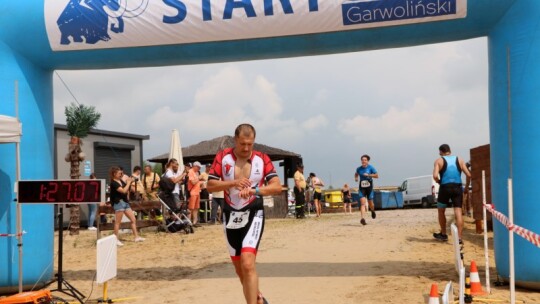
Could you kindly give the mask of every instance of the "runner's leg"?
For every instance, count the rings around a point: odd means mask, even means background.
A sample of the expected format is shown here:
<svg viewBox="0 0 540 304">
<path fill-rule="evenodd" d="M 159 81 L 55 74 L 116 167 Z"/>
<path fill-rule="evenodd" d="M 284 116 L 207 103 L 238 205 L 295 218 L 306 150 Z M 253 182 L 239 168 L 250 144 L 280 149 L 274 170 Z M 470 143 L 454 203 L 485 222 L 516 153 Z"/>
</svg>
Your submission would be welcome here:
<svg viewBox="0 0 540 304">
<path fill-rule="evenodd" d="M 458 235 L 460 240 L 462 239 L 462 235 L 463 227 L 464 224 L 462 212 L 462 208 L 457 207 L 455 208 L 454 209 L 455 217 L 458 230 Z"/>
<path fill-rule="evenodd" d="M 373 199 L 369 199 L 371 200 L 368 200 L 370 210 L 373 211 L 375 211 L 375 208 Z"/>
<path fill-rule="evenodd" d="M 245 299 L 247 304 L 257 304 L 257 297 L 259 292 L 258 283 L 258 277 L 255 266 L 256 255 L 251 252 L 244 252 L 241 254 L 240 265 L 242 276 L 242 282 Z"/>
<path fill-rule="evenodd" d="M 363 198 L 360 198 L 360 202 L 361 206 L 360 211 L 361 209 L 361 218 L 364 219 L 365 217 L 366 210 L 367 200 L 365 197 L 361 197 Z"/>
<path fill-rule="evenodd" d="M 445 212 L 446 208 L 444 208 L 438 207 L 438 219 L 440 226 L 441 230 L 441 234 L 445 235 L 447 234 L 446 227 L 446 219 Z M 457 219 L 457 216 L 456 217 Z"/>
</svg>

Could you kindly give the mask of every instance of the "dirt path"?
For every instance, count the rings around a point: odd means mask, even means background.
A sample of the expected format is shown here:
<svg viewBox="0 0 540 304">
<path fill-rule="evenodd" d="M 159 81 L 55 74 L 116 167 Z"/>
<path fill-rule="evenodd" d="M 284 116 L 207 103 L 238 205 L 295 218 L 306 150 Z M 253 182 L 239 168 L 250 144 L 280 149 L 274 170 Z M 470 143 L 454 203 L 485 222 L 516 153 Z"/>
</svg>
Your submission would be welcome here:
<svg viewBox="0 0 540 304">
<path fill-rule="evenodd" d="M 448 280 L 457 281 L 457 276 L 454 268 L 451 242 L 440 243 L 433 240 L 431 234 L 437 230 L 435 209 L 385 211 L 379 212 L 376 220 L 369 219 L 367 226 L 360 226 L 358 215 L 326 214 L 321 219 L 309 218 L 305 220 L 285 219 L 268 221 L 258 257 L 258 268 L 261 289 L 270 303 L 331 303 L 425 303 L 432 282 L 438 282 L 441 290 Z M 125 245 L 118 250 L 118 277 L 110 283 L 109 296 L 115 298 L 137 296 L 142 298 L 127 302 L 134 303 L 244 303 L 241 289 L 227 255 L 221 226 L 205 226 L 192 235 L 145 232 L 146 243 L 134 243 L 130 234 L 124 236 Z M 65 277 L 86 295 L 90 293 L 95 267 L 95 233 L 85 231 L 78 237 L 67 237 L 65 244 Z M 468 264 L 472 258 L 479 262 L 480 276 L 484 275 L 482 242 L 482 236 L 474 234 L 471 219 L 466 219 L 465 244 L 465 259 Z M 540 303 L 540 293 L 519 290 L 518 298 L 529 303 Z M 494 298 L 508 299 L 507 287 L 494 289 Z M 102 296 L 100 287 L 95 286 L 91 299 Z"/>
</svg>

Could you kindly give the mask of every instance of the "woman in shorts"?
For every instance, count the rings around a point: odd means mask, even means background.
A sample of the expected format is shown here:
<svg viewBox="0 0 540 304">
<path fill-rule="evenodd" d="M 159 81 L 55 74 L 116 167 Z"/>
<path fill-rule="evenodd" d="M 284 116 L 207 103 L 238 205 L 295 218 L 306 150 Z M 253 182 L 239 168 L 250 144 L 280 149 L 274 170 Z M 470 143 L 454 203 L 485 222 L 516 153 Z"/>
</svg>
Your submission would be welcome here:
<svg viewBox="0 0 540 304">
<path fill-rule="evenodd" d="M 348 184 L 344 184 L 343 188 L 341 189 L 342 195 L 342 199 L 344 208 L 344 212 L 347 213 L 352 214 L 352 204 L 351 197 L 352 197 L 350 188 L 349 188 Z M 346 211 L 349 210 L 348 212 Z"/>
<path fill-rule="evenodd" d="M 123 243 L 119 240 L 118 235 L 119 230 L 123 215 L 125 214 L 131 222 L 131 228 L 135 238 L 135 242 L 141 242 L 146 240 L 138 235 L 135 216 L 129 204 L 127 196 L 130 190 L 130 185 L 134 182 L 132 178 L 128 177 L 126 183 L 122 179 L 124 172 L 118 167 L 114 166 L 111 167 L 109 172 L 110 178 L 110 201 L 115 212 L 114 233 L 117 237 L 117 246 L 123 246 Z"/>
<path fill-rule="evenodd" d="M 320 217 L 322 212 L 321 200 L 322 198 L 322 188 L 324 185 L 323 181 L 319 178 L 317 177 L 315 173 L 310 173 L 309 177 L 311 186 L 313 187 L 313 201 L 315 206 L 316 216 L 316 217 Z"/>
</svg>

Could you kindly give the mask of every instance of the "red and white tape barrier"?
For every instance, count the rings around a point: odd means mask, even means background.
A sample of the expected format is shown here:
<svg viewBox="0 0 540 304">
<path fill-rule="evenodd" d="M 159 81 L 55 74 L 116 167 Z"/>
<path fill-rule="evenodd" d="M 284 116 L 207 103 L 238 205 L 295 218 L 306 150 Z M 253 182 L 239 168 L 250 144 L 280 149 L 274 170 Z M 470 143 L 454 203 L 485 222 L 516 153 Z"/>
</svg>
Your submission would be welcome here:
<svg viewBox="0 0 540 304">
<path fill-rule="evenodd" d="M 510 222 L 509 218 L 500 212 L 494 209 L 494 206 L 491 204 L 484 204 L 484 208 L 488 211 L 500 222 L 510 231 L 512 231 L 525 239 L 540 249 L 540 235 L 520 226 L 514 224 Z"/>
</svg>

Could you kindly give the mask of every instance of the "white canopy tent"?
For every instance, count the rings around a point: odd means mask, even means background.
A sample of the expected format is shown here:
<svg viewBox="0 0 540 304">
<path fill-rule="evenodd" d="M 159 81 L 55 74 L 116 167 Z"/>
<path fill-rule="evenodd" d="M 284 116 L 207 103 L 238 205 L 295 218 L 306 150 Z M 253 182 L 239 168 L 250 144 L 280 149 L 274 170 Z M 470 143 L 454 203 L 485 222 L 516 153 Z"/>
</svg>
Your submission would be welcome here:
<svg viewBox="0 0 540 304">
<path fill-rule="evenodd" d="M 17 118 L 3 115 L 0 115 L 0 143 L 19 143 L 22 135 L 22 125 Z"/>
<path fill-rule="evenodd" d="M 22 135 L 22 124 L 20 123 L 18 118 L 2 115 L 0 115 L 0 144 L 5 144 L 14 143 L 16 146 L 16 182 L 20 181 L 20 142 Z M 22 244 L 22 224 L 21 209 L 19 204 L 15 202 L 16 206 L 16 234 L 18 242 L 18 273 L 19 293 L 22 292 Z"/>
</svg>

